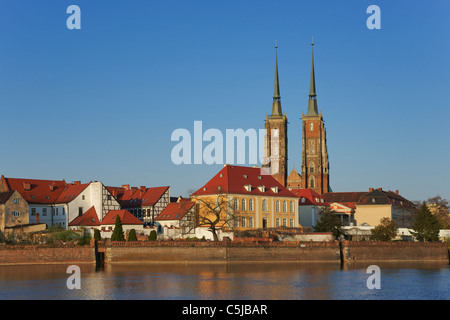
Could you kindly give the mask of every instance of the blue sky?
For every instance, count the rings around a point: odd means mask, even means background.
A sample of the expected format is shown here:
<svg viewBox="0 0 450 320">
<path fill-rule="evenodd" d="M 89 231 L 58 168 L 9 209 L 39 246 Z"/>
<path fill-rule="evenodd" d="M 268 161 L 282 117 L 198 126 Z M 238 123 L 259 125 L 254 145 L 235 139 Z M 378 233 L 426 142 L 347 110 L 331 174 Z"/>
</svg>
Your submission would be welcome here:
<svg viewBox="0 0 450 320">
<path fill-rule="evenodd" d="M 301 165 L 301 114 L 307 109 L 312 35 L 314 39 L 316 83 L 319 110 L 323 113 L 326 124 L 332 191 L 363 191 L 373 187 L 396 190 L 410 200 L 424 200 L 438 194 L 450 200 L 449 148 L 450 28 L 450 3 L 446 1 L 282 1 L 215 1 L 166 1 L 0 0 L 0 106 L 3 135 L 0 162 L 0 173 L 8 177 L 101 181 L 106 185 L 171 186 L 171 196 L 186 195 L 207 182 L 223 165 L 173 165 L 170 151 L 177 144 L 170 139 L 174 129 L 185 128 L 193 132 L 194 120 L 203 120 L 203 129 L 263 129 L 266 113 L 271 113 L 274 64 L 274 39 L 279 41 L 278 57 L 282 110 L 288 116 L 289 170 Z M 66 8 L 73 3 L 81 8 L 81 30 L 68 30 Z M 381 8 L 381 30 L 368 30 L 366 8 L 373 3 Z"/>
</svg>

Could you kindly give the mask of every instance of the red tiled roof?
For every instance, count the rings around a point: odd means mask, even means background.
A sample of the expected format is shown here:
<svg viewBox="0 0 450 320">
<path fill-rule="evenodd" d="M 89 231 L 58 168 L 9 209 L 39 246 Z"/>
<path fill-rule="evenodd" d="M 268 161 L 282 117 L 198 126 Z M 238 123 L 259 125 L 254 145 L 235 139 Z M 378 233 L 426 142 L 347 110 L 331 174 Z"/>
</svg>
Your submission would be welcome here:
<svg viewBox="0 0 450 320">
<path fill-rule="evenodd" d="M 32 179 L 10 178 L 6 178 L 2 175 L 1 179 L 5 191 L 17 190 L 21 195 L 28 203 L 43 204 L 49 204 L 54 203 L 59 196 L 63 190 L 66 184 L 65 180 L 42 180 Z"/>
<path fill-rule="evenodd" d="M 325 206 L 329 206 L 328 202 L 325 201 L 324 197 L 320 194 L 311 189 L 293 189 L 290 191 L 296 195 L 296 196 L 300 198 L 299 201 L 299 205 L 310 205 Z M 303 203 L 301 200 L 303 197 L 305 200 Z"/>
<path fill-rule="evenodd" d="M 77 217 L 69 223 L 69 226 L 99 226 L 100 224 L 96 211 L 94 206 L 93 206 L 82 215 Z"/>
<path fill-rule="evenodd" d="M 274 178 L 268 174 L 262 174 L 264 169 L 252 167 L 247 167 L 232 165 L 225 165 L 218 173 L 201 188 L 194 192 L 191 196 L 209 195 L 213 195 L 221 193 L 241 194 L 286 197 L 295 197 L 295 195 L 282 185 Z M 272 187 L 278 188 L 278 192 L 272 191 Z M 251 189 L 250 190 L 246 190 L 246 186 Z M 258 189 L 263 186 L 263 190 Z"/>
<path fill-rule="evenodd" d="M 129 212 L 130 211 L 124 210 L 110 210 L 106 216 L 102 219 L 101 225 L 114 225 L 116 220 L 116 216 L 119 215 L 122 224 L 131 225 L 143 225 L 143 222 L 141 221 Z"/>
<path fill-rule="evenodd" d="M 83 191 L 90 185 L 90 183 L 86 183 L 84 184 L 67 184 L 62 192 L 56 200 L 55 203 L 67 203 L 73 200 L 74 199 Z"/>
<path fill-rule="evenodd" d="M 360 201 L 360 199 L 368 192 L 330 192 L 323 194 L 323 196 L 326 202 L 331 203 L 335 202 L 338 203 L 342 204 L 350 208 L 355 209 L 356 204 Z"/>
<path fill-rule="evenodd" d="M 188 199 L 183 199 L 181 200 L 182 201 L 169 203 L 169 204 L 155 219 L 156 221 L 167 220 L 180 220 L 195 204 L 195 202 L 193 202 Z"/>
</svg>

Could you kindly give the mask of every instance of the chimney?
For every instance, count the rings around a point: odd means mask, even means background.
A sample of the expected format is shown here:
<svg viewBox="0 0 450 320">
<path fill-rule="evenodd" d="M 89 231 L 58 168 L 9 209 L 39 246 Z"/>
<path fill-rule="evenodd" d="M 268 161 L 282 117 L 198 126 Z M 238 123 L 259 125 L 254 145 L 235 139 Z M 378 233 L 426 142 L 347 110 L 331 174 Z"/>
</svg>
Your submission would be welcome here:
<svg viewBox="0 0 450 320">
<path fill-rule="evenodd" d="M 369 192 L 372 192 L 374 189 L 373 188 L 369 188 Z"/>
<path fill-rule="evenodd" d="M 122 188 L 126 190 L 130 190 L 130 185 L 129 184 L 127 185 L 122 185 Z"/>
<path fill-rule="evenodd" d="M 40 218 L 39 213 L 36 213 L 36 224 L 39 224 L 40 222 Z"/>
<path fill-rule="evenodd" d="M 382 188 L 380 187 L 376 189 L 382 191 Z"/>
<path fill-rule="evenodd" d="M 24 190 L 28 190 L 27 191 L 31 190 L 31 184 L 26 182 L 23 182 L 23 186 Z"/>
<path fill-rule="evenodd" d="M 399 190 L 396 190 L 395 192 L 398 196 L 399 194 Z"/>
<path fill-rule="evenodd" d="M 112 190 L 112 194 L 115 198 L 116 196 L 116 190 Z"/>
<path fill-rule="evenodd" d="M 81 183 L 81 181 L 74 181 L 73 184 L 76 185 L 80 185 Z"/>
</svg>

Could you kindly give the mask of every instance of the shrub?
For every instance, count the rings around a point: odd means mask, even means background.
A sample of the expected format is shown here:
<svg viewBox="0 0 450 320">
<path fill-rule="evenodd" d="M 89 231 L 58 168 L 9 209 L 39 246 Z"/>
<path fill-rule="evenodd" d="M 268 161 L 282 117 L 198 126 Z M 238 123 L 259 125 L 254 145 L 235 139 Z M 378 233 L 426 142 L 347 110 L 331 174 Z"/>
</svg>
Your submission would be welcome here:
<svg viewBox="0 0 450 320">
<path fill-rule="evenodd" d="M 115 227 L 111 236 L 111 240 L 114 241 L 125 241 L 125 238 L 121 221 L 119 215 L 116 216 Z"/>
<path fill-rule="evenodd" d="M 128 241 L 137 241 L 137 238 L 135 229 L 131 229 L 129 232 L 128 237 Z"/>
<path fill-rule="evenodd" d="M 157 239 L 157 235 L 155 230 L 152 230 L 149 235 L 148 239 L 150 240 L 148 241 L 156 241 Z"/>
</svg>

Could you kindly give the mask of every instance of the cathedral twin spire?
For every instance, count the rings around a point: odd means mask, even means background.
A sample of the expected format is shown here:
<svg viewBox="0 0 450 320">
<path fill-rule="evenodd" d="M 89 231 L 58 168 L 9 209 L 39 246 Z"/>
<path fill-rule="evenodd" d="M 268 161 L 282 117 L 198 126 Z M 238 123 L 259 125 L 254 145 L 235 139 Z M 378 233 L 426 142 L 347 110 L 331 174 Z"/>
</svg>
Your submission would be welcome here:
<svg viewBox="0 0 450 320">
<path fill-rule="evenodd" d="M 317 99 L 316 94 L 315 83 L 314 60 L 314 53 L 312 48 L 311 76 L 310 79 L 310 87 L 308 104 L 307 115 L 318 115 Z M 276 44 L 275 47 L 276 52 L 275 59 L 275 69 L 274 90 L 272 112 L 272 116 L 281 116 L 282 114 L 281 105 L 281 101 L 279 83 L 278 69 L 277 54 L 277 50 L 278 46 Z M 313 49 L 314 43 L 311 44 Z"/>
</svg>

